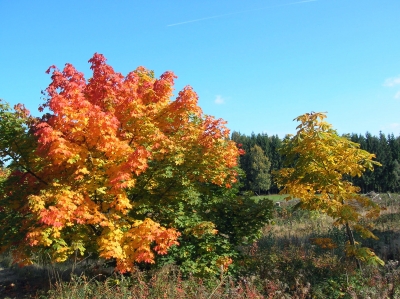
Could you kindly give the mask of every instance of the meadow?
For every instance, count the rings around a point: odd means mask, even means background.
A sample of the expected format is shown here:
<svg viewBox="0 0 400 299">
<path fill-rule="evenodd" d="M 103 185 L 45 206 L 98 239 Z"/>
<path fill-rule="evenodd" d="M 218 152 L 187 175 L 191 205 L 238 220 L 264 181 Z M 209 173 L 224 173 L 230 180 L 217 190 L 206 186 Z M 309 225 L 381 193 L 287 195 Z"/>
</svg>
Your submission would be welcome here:
<svg viewBox="0 0 400 299">
<path fill-rule="evenodd" d="M 316 211 L 295 210 L 292 202 L 282 202 L 282 196 L 270 196 L 272 200 L 281 202 L 281 206 L 275 205 L 273 221 L 264 227 L 262 237 L 250 246 L 241 248 L 243 257 L 239 262 L 239 270 L 230 275 L 222 271 L 219 276 L 209 279 L 203 279 L 191 276 L 183 278 L 177 266 L 168 265 L 156 270 L 146 271 L 138 270 L 128 275 L 115 274 L 99 260 L 71 260 L 63 264 L 50 264 L 44 256 L 38 257 L 36 265 L 21 268 L 11 265 L 11 259 L 6 255 L 2 255 L 0 277 L 0 298 L 97 298 L 169 298 L 271 298 L 400 298 L 400 194 L 382 194 L 375 199 L 383 209 L 380 217 L 365 224 L 371 227 L 380 240 L 364 240 L 363 245 L 372 249 L 385 262 L 384 266 L 362 264 L 362 270 L 358 268 L 356 262 L 344 254 L 344 247 L 346 236 L 343 228 L 332 226 L 332 219 Z M 312 243 L 313 238 L 330 238 L 337 243 L 337 247 L 322 248 Z"/>
</svg>

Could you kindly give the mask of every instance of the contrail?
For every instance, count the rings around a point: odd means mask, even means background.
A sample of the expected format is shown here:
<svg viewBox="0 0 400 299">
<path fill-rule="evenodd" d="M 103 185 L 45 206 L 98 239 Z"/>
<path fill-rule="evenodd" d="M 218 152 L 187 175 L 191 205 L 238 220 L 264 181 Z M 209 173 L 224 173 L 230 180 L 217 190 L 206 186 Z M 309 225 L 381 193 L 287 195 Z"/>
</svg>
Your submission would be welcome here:
<svg viewBox="0 0 400 299">
<path fill-rule="evenodd" d="M 270 6 L 262 8 L 248 10 L 237 12 L 230 13 L 213 16 L 197 19 L 181 22 L 167 25 L 167 27 L 169 27 L 181 25 L 189 23 L 197 22 L 205 20 L 223 17 L 232 15 L 244 13 L 249 12 L 262 10 L 276 7 L 280 7 L 285 6 L 299 4 L 303 3 L 319 1 L 317 0 L 302 0 L 304 1 L 292 2 L 288 3 L 279 5 Z"/>
</svg>

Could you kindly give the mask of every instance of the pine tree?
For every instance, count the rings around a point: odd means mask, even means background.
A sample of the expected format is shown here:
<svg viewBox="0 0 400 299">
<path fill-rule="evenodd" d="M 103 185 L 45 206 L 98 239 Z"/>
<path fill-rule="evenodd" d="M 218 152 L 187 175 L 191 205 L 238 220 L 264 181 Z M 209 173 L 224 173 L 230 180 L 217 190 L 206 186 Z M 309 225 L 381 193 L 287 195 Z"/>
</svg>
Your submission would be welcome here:
<svg viewBox="0 0 400 299">
<path fill-rule="evenodd" d="M 264 153 L 261 147 L 255 144 L 251 149 L 249 158 L 250 162 L 250 186 L 252 190 L 260 194 L 261 190 L 266 191 L 270 188 L 271 182 L 271 177 L 269 173 L 270 168 L 271 164 L 268 158 Z"/>
</svg>

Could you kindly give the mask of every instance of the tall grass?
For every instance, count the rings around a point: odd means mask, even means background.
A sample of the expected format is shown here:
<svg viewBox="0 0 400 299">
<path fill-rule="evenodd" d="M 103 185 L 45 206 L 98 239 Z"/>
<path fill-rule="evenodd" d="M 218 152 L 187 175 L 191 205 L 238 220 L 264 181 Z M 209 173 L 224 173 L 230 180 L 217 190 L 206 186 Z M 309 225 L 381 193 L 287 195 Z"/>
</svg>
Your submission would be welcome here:
<svg viewBox="0 0 400 299">
<path fill-rule="evenodd" d="M 95 298 L 100 299 L 112 298 L 119 299 L 131 299 L 179 298 L 183 299 L 190 298 L 209 299 L 214 298 L 264 298 L 256 288 L 255 286 L 248 282 L 235 282 L 231 277 L 221 274 L 221 277 L 213 280 L 204 281 L 200 278 L 190 277 L 184 280 L 181 276 L 179 270 L 174 266 L 166 266 L 161 269 L 152 273 L 144 272 L 138 270 L 128 276 L 119 275 L 115 275 L 102 279 L 99 277 L 94 277 L 90 278 L 84 275 L 72 277 L 71 281 L 67 282 L 57 282 L 47 293 L 49 299 Z"/>
</svg>

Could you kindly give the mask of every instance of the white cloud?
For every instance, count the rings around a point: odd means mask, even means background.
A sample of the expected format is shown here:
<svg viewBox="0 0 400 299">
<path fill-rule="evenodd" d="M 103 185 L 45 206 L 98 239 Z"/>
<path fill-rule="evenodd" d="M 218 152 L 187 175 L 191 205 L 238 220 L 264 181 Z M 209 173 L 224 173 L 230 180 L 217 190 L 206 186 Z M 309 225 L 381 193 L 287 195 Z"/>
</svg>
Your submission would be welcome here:
<svg viewBox="0 0 400 299">
<path fill-rule="evenodd" d="M 216 97 L 214 101 L 216 104 L 220 105 L 225 103 L 225 99 L 220 95 L 216 95 Z"/>
<path fill-rule="evenodd" d="M 399 85 L 400 83 L 400 74 L 399 76 L 386 79 L 383 85 L 384 86 L 388 87 L 392 87 L 396 85 Z"/>
<path fill-rule="evenodd" d="M 400 91 L 399 91 L 395 94 L 394 98 L 396 99 L 400 99 Z"/>
</svg>

